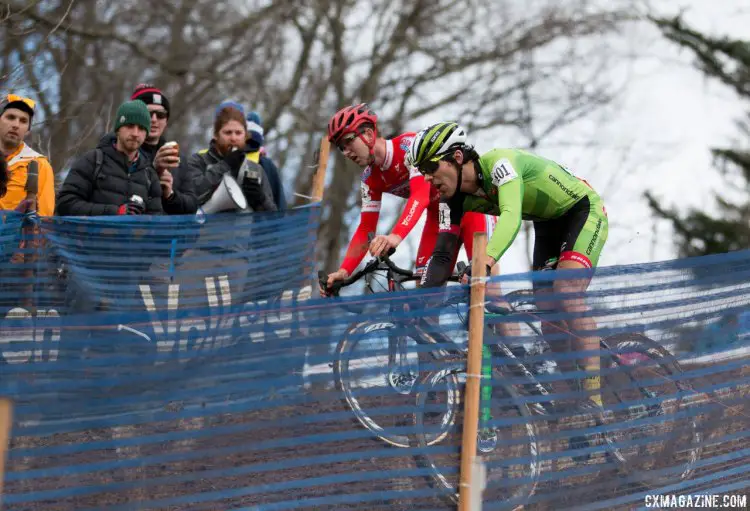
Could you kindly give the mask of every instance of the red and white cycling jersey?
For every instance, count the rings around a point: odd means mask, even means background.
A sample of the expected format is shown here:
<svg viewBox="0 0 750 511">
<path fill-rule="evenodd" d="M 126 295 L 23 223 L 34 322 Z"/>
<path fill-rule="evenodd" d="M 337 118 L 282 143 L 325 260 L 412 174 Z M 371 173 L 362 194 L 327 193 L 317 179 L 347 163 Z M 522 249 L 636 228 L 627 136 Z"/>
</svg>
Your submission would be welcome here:
<svg viewBox="0 0 750 511">
<path fill-rule="evenodd" d="M 405 207 L 392 232 L 404 239 L 418 222 L 424 210 L 429 207 L 437 212 L 439 201 L 439 192 L 425 180 L 423 176 L 415 169 L 409 169 L 404 162 L 405 156 L 416 134 L 407 132 L 385 142 L 386 146 L 386 154 L 382 166 L 370 165 L 362 171 L 361 191 L 362 205 L 360 223 L 349 245 L 346 256 L 341 266 L 351 274 L 361 261 L 367 252 L 369 235 L 375 232 L 380 212 L 383 193 L 387 193 L 408 199 Z M 428 214 L 428 224 L 432 224 L 430 217 L 435 217 L 435 225 L 426 225 L 418 251 L 425 263 L 433 248 L 437 233 L 436 214 Z M 435 231 L 430 237 L 428 232 Z M 424 240 L 428 235 L 431 239 Z"/>
<path fill-rule="evenodd" d="M 414 133 L 406 133 L 390 140 L 386 140 L 386 155 L 383 164 L 379 167 L 372 165 L 365 168 L 362 174 L 361 188 L 362 202 L 362 212 L 380 212 L 382 195 L 388 193 L 403 198 L 411 198 L 414 194 L 428 190 L 429 201 L 439 200 L 439 195 L 436 189 L 430 186 L 416 169 L 408 169 L 404 161 L 405 155 L 415 135 Z"/>
<path fill-rule="evenodd" d="M 355 270 L 367 252 L 369 235 L 375 232 L 381 208 L 382 195 L 386 192 L 409 200 L 392 232 L 404 239 L 419 220 L 423 212 L 427 210 L 426 221 L 416 256 L 416 273 L 421 274 L 425 269 L 435 248 L 439 232 L 440 206 L 440 196 L 438 190 L 425 180 L 423 176 L 415 169 L 408 169 L 404 162 L 405 155 L 413 140 L 415 133 L 405 133 L 390 140 L 386 140 L 386 157 L 381 167 L 369 166 L 363 171 L 361 186 L 362 206 L 360 223 L 349 245 L 346 256 L 341 266 L 350 274 Z M 471 259 L 471 246 L 474 232 L 485 232 L 490 236 L 495 224 L 495 217 L 478 213 L 466 213 L 462 220 L 458 239 L 464 244 Z M 454 255 L 454 265 L 458 252 L 459 244 Z"/>
</svg>

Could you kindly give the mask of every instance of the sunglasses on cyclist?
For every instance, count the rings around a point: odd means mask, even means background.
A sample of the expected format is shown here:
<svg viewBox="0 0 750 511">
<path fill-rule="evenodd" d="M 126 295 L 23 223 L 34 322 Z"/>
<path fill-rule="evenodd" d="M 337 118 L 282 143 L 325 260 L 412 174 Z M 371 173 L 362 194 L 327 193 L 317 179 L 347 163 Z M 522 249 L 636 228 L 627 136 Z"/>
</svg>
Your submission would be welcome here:
<svg viewBox="0 0 750 511">
<path fill-rule="evenodd" d="M 357 137 L 357 134 L 353 133 L 351 133 L 344 136 L 338 141 L 337 146 L 339 150 L 343 152 L 348 145 Z"/>
<path fill-rule="evenodd" d="M 150 111 L 150 115 L 151 117 L 156 116 L 157 119 L 162 120 L 166 119 L 168 117 L 168 113 L 166 111 L 162 110 L 153 110 L 155 111 Z"/>
<path fill-rule="evenodd" d="M 432 175 L 438 170 L 439 166 L 439 162 L 444 159 L 446 155 L 440 155 L 428 160 L 427 160 L 418 166 L 418 170 L 421 174 L 426 175 Z"/>
</svg>

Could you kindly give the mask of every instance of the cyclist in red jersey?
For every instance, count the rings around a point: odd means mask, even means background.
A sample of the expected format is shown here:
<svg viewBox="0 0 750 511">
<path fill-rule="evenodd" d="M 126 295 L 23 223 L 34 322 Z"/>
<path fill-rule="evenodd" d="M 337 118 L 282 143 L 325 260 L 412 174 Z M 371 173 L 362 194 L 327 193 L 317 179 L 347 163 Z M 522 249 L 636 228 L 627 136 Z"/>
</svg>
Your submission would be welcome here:
<svg viewBox="0 0 750 511">
<path fill-rule="evenodd" d="M 411 132 L 404 133 L 392 139 L 378 137 L 377 116 L 365 103 L 343 108 L 333 115 L 328 124 L 328 138 L 349 159 L 364 168 L 360 185 L 362 204 L 360 223 L 351 240 L 340 269 L 328 275 L 327 285 L 331 286 L 335 281 L 347 278 L 356 268 L 369 250 L 373 256 L 380 256 L 397 247 L 415 226 L 423 212 L 427 210 L 426 220 L 416 257 L 416 271 L 419 275 L 424 271 L 434 250 L 439 231 L 440 212 L 439 207 L 440 195 L 436 188 L 429 184 L 415 168 L 409 168 L 404 160 L 415 134 Z M 408 200 L 391 234 L 375 236 L 368 245 L 368 239 L 376 230 L 380 213 L 382 193 L 390 193 Z M 466 214 L 462 227 L 461 238 L 470 259 L 473 234 L 478 231 L 491 234 L 495 219 L 481 213 Z M 321 292 L 324 296 L 327 292 L 321 288 Z M 454 264 L 458 254 L 456 249 Z"/>
</svg>

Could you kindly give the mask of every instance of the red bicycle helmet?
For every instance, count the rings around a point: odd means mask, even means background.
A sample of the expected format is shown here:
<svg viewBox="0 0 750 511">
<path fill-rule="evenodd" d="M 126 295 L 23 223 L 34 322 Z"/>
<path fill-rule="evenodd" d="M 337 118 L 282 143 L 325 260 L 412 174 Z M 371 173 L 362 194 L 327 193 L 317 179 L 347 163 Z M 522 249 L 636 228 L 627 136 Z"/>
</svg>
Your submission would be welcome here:
<svg viewBox="0 0 750 511">
<path fill-rule="evenodd" d="M 370 149 L 371 155 L 377 136 L 377 115 L 371 110 L 367 104 L 363 103 L 353 106 L 349 106 L 341 109 L 332 116 L 328 124 L 328 135 L 329 141 L 337 145 L 343 136 L 352 133 L 357 134 Z M 361 128 L 363 124 L 370 124 L 372 125 L 376 135 L 369 144 L 361 135 Z"/>
</svg>

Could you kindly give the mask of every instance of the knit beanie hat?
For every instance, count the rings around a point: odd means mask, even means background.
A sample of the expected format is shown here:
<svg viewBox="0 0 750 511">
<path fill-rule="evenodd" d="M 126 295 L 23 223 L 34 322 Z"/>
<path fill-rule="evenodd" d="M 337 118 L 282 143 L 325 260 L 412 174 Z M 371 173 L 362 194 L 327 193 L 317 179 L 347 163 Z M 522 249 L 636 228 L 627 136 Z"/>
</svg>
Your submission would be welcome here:
<svg viewBox="0 0 750 511">
<path fill-rule="evenodd" d="M 0 114 L 4 113 L 7 109 L 14 108 L 25 112 L 32 118 L 34 117 L 36 102 L 30 99 L 14 94 L 7 94 L 0 102 Z"/>
<path fill-rule="evenodd" d="M 244 117 L 245 115 L 245 111 L 243 106 L 239 103 L 233 100 L 228 99 L 221 102 L 216 108 L 215 113 L 215 117 L 219 115 L 220 111 L 226 108 L 233 108 L 241 112 Z"/>
<path fill-rule="evenodd" d="M 246 121 L 247 119 L 248 144 L 252 150 L 258 150 L 264 144 L 264 130 L 262 126 L 262 122 L 260 116 L 257 112 L 253 111 L 247 115 Z"/>
<path fill-rule="evenodd" d="M 137 99 L 142 101 L 147 105 L 153 104 L 163 106 L 169 117 L 170 111 L 170 107 L 169 102 L 160 89 L 151 84 L 146 83 L 138 84 L 130 98 L 132 101 Z"/>
<path fill-rule="evenodd" d="M 127 101 L 120 105 L 116 113 L 114 129 L 116 133 L 123 125 L 135 125 L 143 127 L 147 132 L 151 129 L 151 117 L 145 103 L 139 100 Z"/>
</svg>

